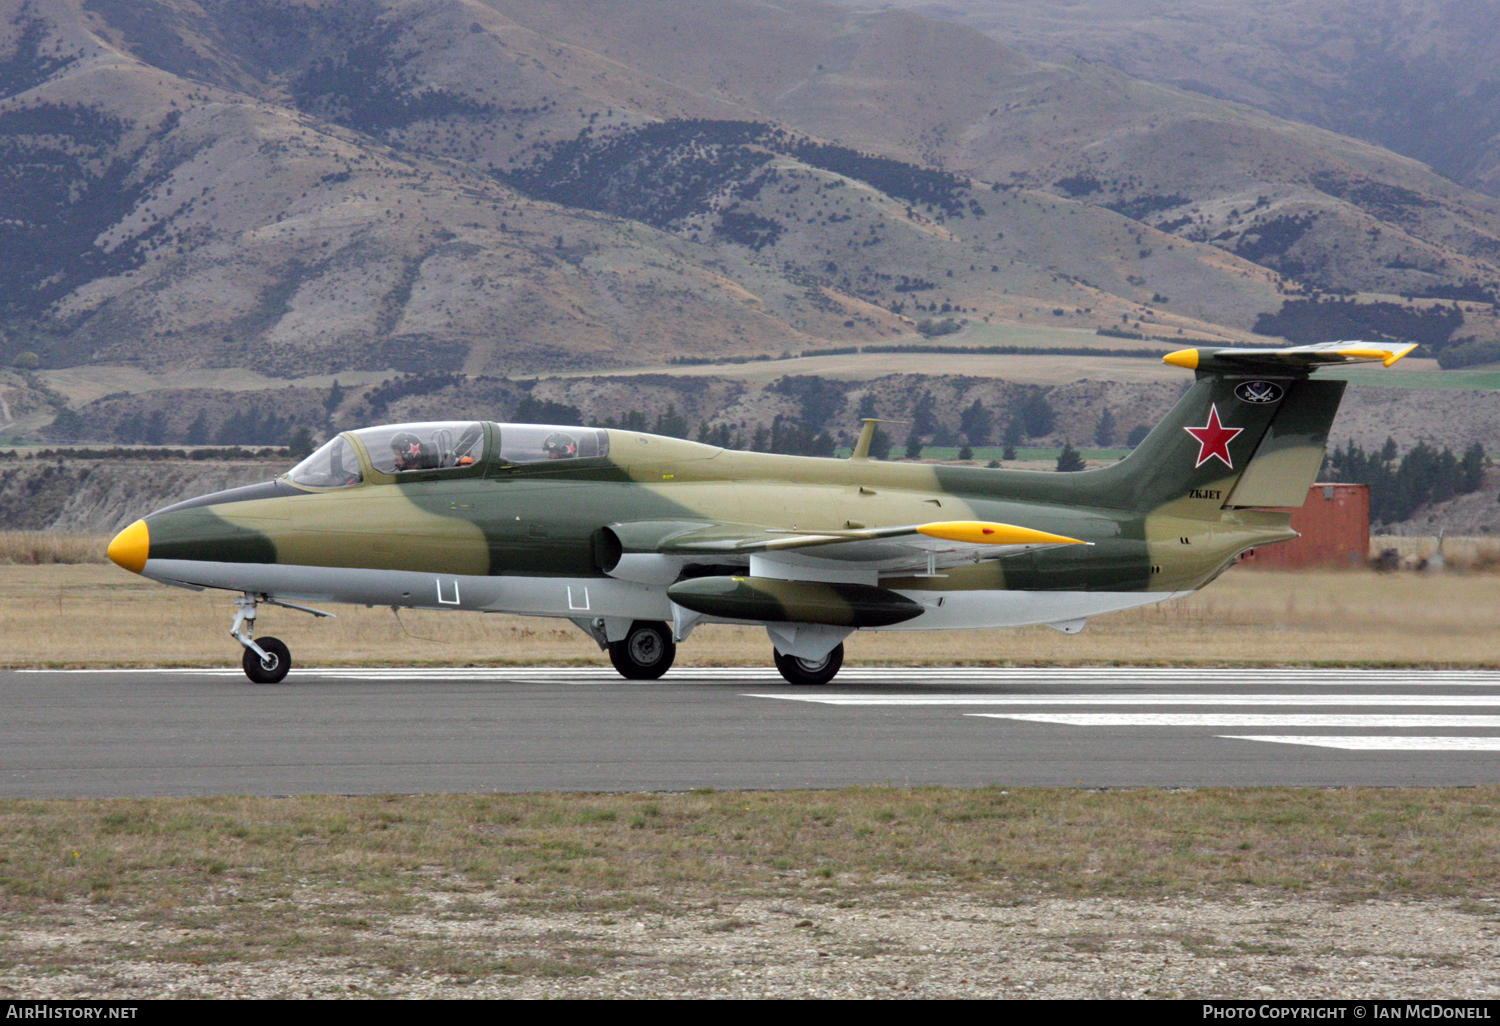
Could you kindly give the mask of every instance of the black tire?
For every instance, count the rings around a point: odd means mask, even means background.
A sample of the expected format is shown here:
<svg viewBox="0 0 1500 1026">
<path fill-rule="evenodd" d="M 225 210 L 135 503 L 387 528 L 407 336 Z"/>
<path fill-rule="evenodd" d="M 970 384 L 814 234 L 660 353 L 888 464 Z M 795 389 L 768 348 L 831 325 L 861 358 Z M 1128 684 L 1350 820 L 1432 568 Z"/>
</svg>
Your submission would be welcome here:
<svg viewBox="0 0 1500 1026">
<path fill-rule="evenodd" d="M 824 685 L 831 681 L 841 668 L 844 656 L 844 647 L 841 642 L 821 660 L 807 660 L 773 651 L 776 668 L 787 681 L 795 685 Z"/>
<path fill-rule="evenodd" d="M 617 671 L 626 679 L 651 680 L 659 678 L 670 669 L 675 659 L 676 647 L 666 623 L 635 621 L 624 639 L 609 643 L 608 647 L 611 660 Z"/>
<path fill-rule="evenodd" d="M 244 649 L 242 664 L 245 673 L 251 682 L 259 684 L 272 684 L 280 682 L 286 677 L 291 667 L 291 659 L 288 647 L 281 641 L 273 637 L 258 638 L 256 642 L 267 654 L 269 662 L 264 664 L 260 657 L 252 650 L 248 648 Z"/>
</svg>

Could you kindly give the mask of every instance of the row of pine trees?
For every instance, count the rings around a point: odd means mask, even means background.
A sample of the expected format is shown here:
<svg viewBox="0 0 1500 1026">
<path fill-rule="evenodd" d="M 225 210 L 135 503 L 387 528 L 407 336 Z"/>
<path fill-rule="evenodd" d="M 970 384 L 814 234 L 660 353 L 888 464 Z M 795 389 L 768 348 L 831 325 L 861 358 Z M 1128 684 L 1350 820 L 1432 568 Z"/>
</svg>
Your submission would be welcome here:
<svg viewBox="0 0 1500 1026">
<path fill-rule="evenodd" d="M 1440 450 L 1422 441 L 1402 455 L 1393 439 L 1389 438 L 1380 450 L 1368 453 L 1351 440 L 1346 447 L 1337 447 L 1325 457 L 1321 480 L 1367 484 L 1370 490 L 1370 517 L 1372 523 L 1394 523 L 1407 520 L 1421 507 L 1477 491 L 1483 484 L 1486 454 L 1482 445 L 1475 441 L 1459 457 L 1448 447 Z"/>
</svg>

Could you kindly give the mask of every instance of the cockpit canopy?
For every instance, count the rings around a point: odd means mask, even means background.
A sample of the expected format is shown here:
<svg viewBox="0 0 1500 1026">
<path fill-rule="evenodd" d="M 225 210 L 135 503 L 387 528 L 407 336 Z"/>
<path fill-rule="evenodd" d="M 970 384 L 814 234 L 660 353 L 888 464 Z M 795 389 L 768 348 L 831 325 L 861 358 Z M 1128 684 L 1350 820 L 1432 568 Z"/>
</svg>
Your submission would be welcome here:
<svg viewBox="0 0 1500 1026">
<path fill-rule="evenodd" d="M 353 432 L 354 437 L 362 444 L 374 469 L 383 473 L 392 474 L 420 470 L 433 470 L 472 466 L 484 457 L 484 426 L 478 422 L 436 422 L 384 426 L 363 429 Z"/>
<path fill-rule="evenodd" d="M 530 424 L 498 424 L 500 458 L 507 463 L 519 464 L 606 456 L 609 450 L 608 432 L 602 429 Z"/>
<path fill-rule="evenodd" d="M 340 435 L 333 438 L 298 464 L 289 472 L 288 477 L 293 484 L 313 488 L 333 488 L 351 486 L 359 483 L 364 479 L 361 466 L 352 446 L 344 436 Z"/>
<path fill-rule="evenodd" d="M 483 464 L 487 455 L 484 422 L 429 422 L 372 427 L 342 434 L 332 439 L 292 469 L 288 476 L 293 484 L 313 488 L 338 488 L 360 484 L 365 478 L 365 469 L 393 477 L 415 471 L 459 470 Z M 495 462 L 503 466 L 606 456 L 609 449 L 608 433 L 602 429 L 532 424 L 491 424 Z"/>
</svg>

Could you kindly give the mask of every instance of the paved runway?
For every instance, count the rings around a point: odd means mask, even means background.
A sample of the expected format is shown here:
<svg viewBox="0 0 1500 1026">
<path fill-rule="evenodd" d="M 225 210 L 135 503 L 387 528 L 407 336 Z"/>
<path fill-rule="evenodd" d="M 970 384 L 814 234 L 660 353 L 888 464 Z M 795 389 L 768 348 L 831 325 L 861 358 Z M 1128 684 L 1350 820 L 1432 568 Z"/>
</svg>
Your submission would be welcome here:
<svg viewBox="0 0 1500 1026">
<path fill-rule="evenodd" d="M 627 682 L 605 669 L 297 669 L 282 685 L 251 686 L 238 670 L 0 671 L 0 797 L 246 794 L 827 788 L 849 785 L 1052 785 L 1096 787 L 1262 785 L 1462 785 L 1500 782 L 1500 672 L 1317 670 L 848 668 L 826 688 L 793 688 L 768 667 L 674 671 L 658 682 Z"/>
</svg>

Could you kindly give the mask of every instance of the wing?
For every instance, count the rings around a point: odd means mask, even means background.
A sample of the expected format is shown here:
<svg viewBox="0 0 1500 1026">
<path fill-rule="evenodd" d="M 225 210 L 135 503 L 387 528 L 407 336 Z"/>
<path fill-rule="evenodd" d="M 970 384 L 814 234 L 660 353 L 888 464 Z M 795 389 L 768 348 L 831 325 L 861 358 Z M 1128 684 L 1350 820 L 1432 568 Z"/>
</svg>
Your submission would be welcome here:
<svg viewBox="0 0 1500 1026">
<path fill-rule="evenodd" d="M 907 570 L 933 572 L 936 568 L 994 558 L 1028 550 L 1091 542 L 1020 526 L 980 521 L 948 521 L 877 528 L 817 531 L 728 524 L 709 525 L 676 523 L 659 525 L 676 530 L 658 531 L 643 523 L 611 525 L 610 529 L 622 542 L 622 553 L 646 553 L 680 562 L 746 564 L 754 557 L 806 567 L 817 566 L 888 574 Z"/>
</svg>

